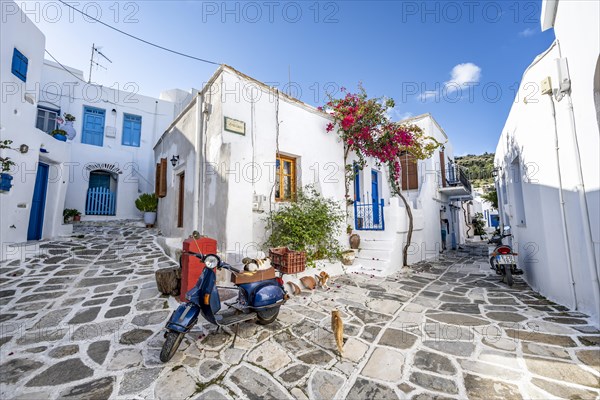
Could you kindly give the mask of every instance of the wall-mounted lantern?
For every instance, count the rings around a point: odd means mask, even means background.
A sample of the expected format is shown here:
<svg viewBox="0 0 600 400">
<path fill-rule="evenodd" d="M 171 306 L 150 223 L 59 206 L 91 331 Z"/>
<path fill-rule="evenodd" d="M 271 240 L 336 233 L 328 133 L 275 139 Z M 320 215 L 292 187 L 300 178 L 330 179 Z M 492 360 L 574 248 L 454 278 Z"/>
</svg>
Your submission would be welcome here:
<svg viewBox="0 0 600 400">
<path fill-rule="evenodd" d="M 174 168 L 177 164 L 178 164 L 180 156 L 178 155 L 173 155 L 171 159 L 170 160 L 171 163 Z"/>
<path fill-rule="evenodd" d="M 21 144 L 19 148 L 20 153 L 25 154 L 28 152 L 29 148 L 29 146 L 25 144 Z"/>
</svg>

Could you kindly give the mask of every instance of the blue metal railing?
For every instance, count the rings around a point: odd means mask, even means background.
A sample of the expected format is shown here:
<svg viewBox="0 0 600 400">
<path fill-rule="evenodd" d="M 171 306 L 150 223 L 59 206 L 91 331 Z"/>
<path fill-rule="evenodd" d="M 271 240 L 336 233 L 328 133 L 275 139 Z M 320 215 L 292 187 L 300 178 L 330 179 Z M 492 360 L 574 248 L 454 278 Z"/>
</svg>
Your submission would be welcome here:
<svg viewBox="0 0 600 400">
<path fill-rule="evenodd" d="M 384 207 L 384 201 L 382 198 L 379 204 L 361 204 L 358 202 L 354 202 L 355 230 L 364 230 L 381 231 L 385 230 Z"/>
<path fill-rule="evenodd" d="M 108 188 L 98 187 L 88 189 L 85 214 L 88 215 L 115 215 L 115 209 L 116 197 L 114 192 L 111 192 Z"/>
<path fill-rule="evenodd" d="M 472 191 L 471 184 L 467 175 L 466 171 L 461 167 L 455 163 L 449 163 L 446 167 L 446 187 L 451 187 L 461 185 L 470 193 Z"/>
</svg>

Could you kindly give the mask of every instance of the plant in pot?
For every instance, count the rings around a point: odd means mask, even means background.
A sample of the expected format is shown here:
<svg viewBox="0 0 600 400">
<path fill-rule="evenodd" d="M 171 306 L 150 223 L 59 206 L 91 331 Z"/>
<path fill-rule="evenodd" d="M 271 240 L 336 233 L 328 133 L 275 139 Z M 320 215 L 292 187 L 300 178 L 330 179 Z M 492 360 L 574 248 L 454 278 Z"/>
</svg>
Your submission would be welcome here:
<svg viewBox="0 0 600 400">
<path fill-rule="evenodd" d="M 144 213 L 144 221 L 146 225 L 154 225 L 156 218 L 156 213 L 158 205 L 158 198 L 152 193 L 145 193 L 141 194 L 135 202 L 136 208 L 140 211 Z"/>
<path fill-rule="evenodd" d="M 8 173 L 13 165 L 16 163 L 8 157 L 0 157 L 0 168 L 1 166 L 0 175 L 0 191 L 9 191 L 12 186 L 11 182 L 13 177 Z M 10 145 L 12 142 L 12 140 L 4 140 L 0 142 L 0 149 L 11 149 Z"/>
<path fill-rule="evenodd" d="M 50 134 L 56 139 L 60 141 L 66 142 L 67 138 L 67 133 L 65 130 L 61 129 L 54 129 Z"/>
<path fill-rule="evenodd" d="M 352 265 L 356 257 L 356 253 L 355 250 L 350 249 L 342 252 L 341 255 L 342 264 L 346 265 L 347 266 Z"/>
<path fill-rule="evenodd" d="M 74 123 L 76 119 L 72 114 L 66 113 L 63 115 L 65 123 L 61 123 L 61 124 L 60 128 L 66 132 L 66 135 L 69 140 L 73 140 L 75 138 L 76 134 L 75 127 L 74 129 L 73 123 Z"/>
<path fill-rule="evenodd" d="M 81 213 L 76 209 L 64 209 L 63 214 L 64 223 L 70 223 L 74 221 L 80 221 L 80 219 Z"/>
</svg>

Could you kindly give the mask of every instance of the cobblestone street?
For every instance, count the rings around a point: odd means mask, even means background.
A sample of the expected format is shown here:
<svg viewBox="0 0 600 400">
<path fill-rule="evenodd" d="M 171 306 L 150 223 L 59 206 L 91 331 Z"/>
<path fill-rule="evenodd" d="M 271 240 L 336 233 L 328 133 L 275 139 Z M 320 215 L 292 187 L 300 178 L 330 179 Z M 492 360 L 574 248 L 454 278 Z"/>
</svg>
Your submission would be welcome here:
<svg viewBox="0 0 600 400">
<path fill-rule="evenodd" d="M 185 339 L 172 361 L 164 365 L 157 359 L 163 342 L 163 325 L 178 302 L 157 292 L 153 271 L 175 264 L 155 242 L 157 231 L 123 221 L 103 224 L 77 223 L 73 238 L 42 243 L 35 257 L 3 263 L 0 269 L 0 397 L 24 399 L 68 398 L 213 399 L 243 398 L 254 399 L 323 399 L 468 398 L 472 399 L 567 398 L 596 399 L 600 396 L 600 332 L 590 324 L 586 316 L 549 301 L 533 292 L 518 276 L 512 289 L 505 286 L 489 268 L 484 248 L 473 246 L 415 266 L 413 274 L 379 278 L 354 274 L 335 277 L 328 290 L 305 291 L 287 302 L 275 323 L 264 327 L 253 322 L 241 324 L 235 347 L 231 347 L 233 336 L 230 330 L 217 332 L 213 326 L 199 324 Z M 344 320 L 344 357 L 338 355 L 330 328 L 330 310 L 339 308 Z"/>
</svg>

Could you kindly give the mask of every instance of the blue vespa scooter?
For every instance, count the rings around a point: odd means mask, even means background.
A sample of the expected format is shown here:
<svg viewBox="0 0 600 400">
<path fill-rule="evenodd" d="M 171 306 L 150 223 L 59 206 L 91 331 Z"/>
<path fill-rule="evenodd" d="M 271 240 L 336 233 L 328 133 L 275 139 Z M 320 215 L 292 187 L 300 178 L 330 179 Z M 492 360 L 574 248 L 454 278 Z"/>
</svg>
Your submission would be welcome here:
<svg viewBox="0 0 600 400">
<path fill-rule="evenodd" d="M 235 285 L 238 290 L 238 298 L 235 303 L 226 305 L 236 310 L 237 314 L 225 316 L 218 314 L 221 309 L 221 303 L 216 282 L 216 269 L 228 269 L 235 275 L 239 272 L 213 254 L 203 255 L 199 253 L 189 253 L 204 261 L 205 267 L 197 283 L 186 295 L 187 302 L 181 304 L 172 314 L 166 325 L 165 341 L 160 354 L 160 361 L 165 362 L 170 360 L 177 350 L 184 336 L 196 324 L 200 313 L 209 322 L 220 327 L 236 325 L 234 340 L 237 335 L 237 327 L 239 323 L 257 318 L 257 323 L 265 325 L 275 321 L 279 313 L 280 307 L 288 299 L 283 286 L 283 281 L 280 277 L 249 282 Z"/>
</svg>

